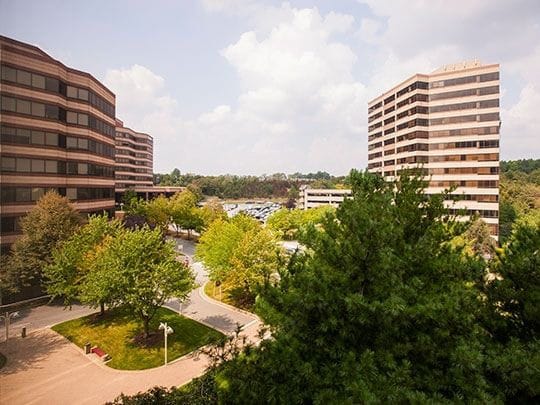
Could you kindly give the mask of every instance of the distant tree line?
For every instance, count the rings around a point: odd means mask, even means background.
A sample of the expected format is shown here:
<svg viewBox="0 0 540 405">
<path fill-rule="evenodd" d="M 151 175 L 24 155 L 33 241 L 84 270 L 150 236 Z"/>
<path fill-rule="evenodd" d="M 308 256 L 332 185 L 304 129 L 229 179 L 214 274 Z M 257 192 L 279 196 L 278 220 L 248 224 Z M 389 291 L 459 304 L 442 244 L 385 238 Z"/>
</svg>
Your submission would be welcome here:
<svg viewBox="0 0 540 405">
<path fill-rule="evenodd" d="M 188 173 L 183 175 L 179 169 L 175 169 L 169 174 L 154 174 L 154 183 L 163 186 L 190 186 L 198 188 L 206 196 L 214 196 L 225 199 L 254 198 L 291 198 L 290 191 L 298 188 L 303 184 L 309 184 L 315 188 L 336 188 L 343 184 L 346 176 L 333 176 L 326 172 L 321 172 L 304 174 L 298 173 L 287 175 L 283 173 L 277 173 L 269 175 L 255 176 L 222 175 L 216 176 L 206 176 Z"/>
</svg>

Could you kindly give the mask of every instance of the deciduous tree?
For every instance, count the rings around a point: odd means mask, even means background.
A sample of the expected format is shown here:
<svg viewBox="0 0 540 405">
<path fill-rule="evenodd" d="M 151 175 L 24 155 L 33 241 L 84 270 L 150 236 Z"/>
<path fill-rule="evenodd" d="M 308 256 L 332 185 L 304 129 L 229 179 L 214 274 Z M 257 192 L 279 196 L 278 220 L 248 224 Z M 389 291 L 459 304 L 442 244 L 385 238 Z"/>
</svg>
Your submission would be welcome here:
<svg viewBox="0 0 540 405">
<path fill-rule="evenodd" d="M 55 192 L 51 191 L 43 195 L 29 213 L 20 220 L 20 224 L 23 235 L 17 239 L 12 248 L 12 253 L 9 262 L 9 267 L 13 277 L 21 286 L 41 284 L 42 279 L 42 270 L 52 261 L 52 252 L 59 246 L 73 235 L 81 222 L 81 218 L 66 198 L 61 196 Z"/>
<path fill-rule="evenodd" d="M 112 283 L 116 291 L 121 292 L 121 304 L 129 308 L 144 323 L 144 337 L 150 336 L 149 324 L 156 312 L 165 302 L 174 297 L 182 300 L 187 296 L 194 286 L 194 278 L 190 269 L 176 259 L 174 245 L 164 239 L 161 231 L 157 228 L 152 230 L 145 227 L 137 230 L 125 230 L 121 232 L 114 238 L 107 239 L 101 247 L 103 250 L 96 255 L 97 269 L 88 275 L 88 285 L 98 285 L 104 281 Z"/>
</svg>

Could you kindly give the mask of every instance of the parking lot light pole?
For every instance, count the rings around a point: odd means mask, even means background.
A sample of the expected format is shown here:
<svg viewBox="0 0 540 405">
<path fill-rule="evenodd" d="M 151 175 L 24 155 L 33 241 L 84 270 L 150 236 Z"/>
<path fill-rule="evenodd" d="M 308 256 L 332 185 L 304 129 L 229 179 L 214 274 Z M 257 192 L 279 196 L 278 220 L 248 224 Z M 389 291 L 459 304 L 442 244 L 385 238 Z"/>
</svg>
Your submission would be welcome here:
<svg viewBox="0 0 540 405">
<path fill-rule="evenodd" d="M 168 362 L 167 355 L 167 339 L 168 335 L 173 333 L 175 331 L 169 326 L 168 326 L 166 322 L 161 322 L 159 328 L 159 330 L 163 330 L 164 332 L 164 363 L 166 366 Z"/>
</svg>

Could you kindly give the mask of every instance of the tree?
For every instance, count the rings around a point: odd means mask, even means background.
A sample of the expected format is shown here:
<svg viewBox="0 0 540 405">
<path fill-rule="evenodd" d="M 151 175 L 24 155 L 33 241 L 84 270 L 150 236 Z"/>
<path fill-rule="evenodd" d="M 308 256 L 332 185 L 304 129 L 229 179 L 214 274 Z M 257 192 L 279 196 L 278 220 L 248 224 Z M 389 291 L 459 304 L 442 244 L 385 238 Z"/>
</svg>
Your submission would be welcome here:
<svg viewBox="0 0 540 405">
<path fill-rule="evenodd" d="M 285 209 L 281 209 L 272 214 L 267 221 L 267 226 L 275 232 L 277 236 L 286 240 L 292 240 L 301 238 L 302 233 L 308 226 L 320 224 L 326 214 L 334 211 L 333 207 L 329 205 L 326 205 L 306 210 L 296 209 L 291 210 Z"/>
<path fill-rule="evenodd" d="M 116 236 L 121 230 L 121 223 L 117 220 L 109 221 L 106 215 L 101 216 L 91 216 L 88 223 L 83 226 L 68 240 L 60 247 L 55 248 L 52 255 L 52 262 L 44 268 L 44 272 L 48 294 L 54 297 L 63 297 L 65 306 L 70 306 L 74 300 L 79 300 L 83 303 L 92 307 L 100 307 L 102 315 L 105 310 L 105 304 L 112 305 L 115 301 L 116 295 L 113 287 L 115 283 L 109 283 L 109 275 L 103 280 L 88 279 L 89 274 L 96 270 L 96 266 L 99 262 L 98 257 L 103 250 L 101 246 L 105 239 Z"/>
<path fill-rule="evenodd" d="M 188 239 L 190 239 L 192 230 L 200 230 L 204 223 L 201 211 L 197 206 L 198 199 L 197 195 L 188 189 L 176 194 L 170 199 L 170 210 L 172 221 L 175 225 L 178 233 L 179 228 L 186 229 L 188 232 Z"/>
<path fill-rule="evenodd" d="M 137 230 L 124 230 L 115 237 L 106 239 L 100 247 L 101 251 L 96 256 L 96 271 L 91 272 L 88 276 L 87 285 L 98 285 L 104 282 L 111 283 L 114 290 L 121 293 L 121 304 L 130 309 L 134 315 L 140 318 L 144 327 L 144 337 L 148 338 L 150 333 L 149 324 L 158 309 L 167 301 L 172 298 L 185 299 L 194 286 L 194 277 L 189 268 L 177 260 L 174 245 L 164 239 L 161 231 L 157 228 L 153 230 L 145 227 Z"/>
<path fill-rule="evenodd" d="M 210 201 L 200 208 L 200 215 L 202 219 L 202 230 L 206 230 L 213 222 L 219 219 L 223 220 L 227 220 L 227 215 L 222 206 L 218 201 Z"/>
<path fill-rule="evenodd" d="M 540 395 L 540 374 L 537 369 L 540 362 L 540 216 L 523 221 L 518 221 L 510 238 L 491 265 L 491 276 L 483 286 L 486 300 L 485 326 L 492 339 L 489 343 L 487 357 L 488 370 L 495 385 L 501 389 L 506 397 L 517 403 L 530 403 L 537 402 Z"/>
<path fill-rule="evenodd" d="M 222 282 L 226 280 L 231 269 L 231 260 L 238 245 L 244 236 L 245 233 L 260 226 L 253 218 L 240 214 L 229 220 L 218 219 L 212 223 L 204 234 L 202 235 L 196 248 L 196 257 L 204 263 L 208 270 L 210 279 L 216 282 Z"/>
<path fill-rule="evenodd" d="M 149 224 L 151 224 L 161 229 L 164 233 L 170 221 L 171 216 L 169 200 L 163 195 L 159 195 L 158 197 L 145 203 L 144 214 Z"/>
<path fill-rule="evenodd" d="M 225 276 L 225 282 L 234 288 L 239 292 L 237 300 L 242 302 L 244 307 L 253 303 L 256 293 L 258 287 L 270 281 L 271 275 L 277 273 L 279 249 L 273 236 L 269 231 L 260 227 L 250 229 L 244 233 L 242 238 L 236 246 L 230 259 L 230 269 Z"/>
<path fill-rule="evenodd" d="M 69 239 L 77 229 L 82 219 L 66 198 L 53 191 L 49 191 L 42 196 L 28 214 L 19 221 L 22 229 L 22 236 L 16 240 L 12 248 L 12 253 L 9 264 L 13 279 L 18 280 L 19 285 L 25 286 L 41 284 L 42 278 L 42 271 L 52 260 L 52 252 L 64 242 Z"/>
<path fill-rule="evenodd" d="M 464 237 L 471 249 L 473 254 L 475 254 L 485 258 L 490 258 L 494 255 L 496 247 L 497 246 L 495 241 L 490 235 L 490 230 L 486 223 L 479 217 L 477 217 L 472 219 L 470 224 L 464 233 Z"/>
<path fill-rule="evenodd" d="M 490 401 L 490 388 L 483 369 L 482 344 L 484 334 L 478 324 L 479 294 L 474 285 L 484 272 L 483 262 L 464 255 L 450 245 L 453 227 L 443 204 L 444 196 L 428 196 L 423 193 L 425 183 L 419 179 L 402 176 L 401 181 L 386 184 L 379 176 L 352 171 L 351 176 L 353 198 L 345 201 L 335 214 L 326 215 L 319 230 L 312 225 L 305 241 L 309 253 L 295 258 L 287 269 L 281 269 L 281 283 L 267 285 L 256 305 L 265 322 L 272 327 L 272 338 L 226 365 L 221 375 L 220 401 L 226 403 L 240 397 L 246 402 L 265 402 L 310 403 Z"/>
</svg>

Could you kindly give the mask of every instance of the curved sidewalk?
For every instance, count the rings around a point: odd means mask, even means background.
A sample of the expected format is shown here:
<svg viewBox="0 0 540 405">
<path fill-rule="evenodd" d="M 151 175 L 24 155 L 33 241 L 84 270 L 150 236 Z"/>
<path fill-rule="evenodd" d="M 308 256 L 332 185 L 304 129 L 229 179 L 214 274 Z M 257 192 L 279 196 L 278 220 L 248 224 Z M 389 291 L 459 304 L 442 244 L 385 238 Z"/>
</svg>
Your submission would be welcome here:
<svg viewBox="0 0 540 405">
<path fill-rule="evenodd" d="M 95 312 L 83 307 L 77 307 L 74 314 L 61 308 L 48 306 L 32 309 L 18 322 L 14 322 L 10 336 L 15 336 L 16 329 L 26 325 L 40 329 L 29 334 L 27 338 L 10 337 L 8 344 L 4 342 L 0 344 L 0 351 L 8 357 L 8 362 L 0 371 L 0 403 L 13 404 L 102 404 L 113 399 L 122 393 L 129 394 L 145 391 L 154 386 L 179 386 L 204 373 L 209 361 L 205 355 L 189 354 L 164 366 L 148 370 L 134 371 L 114 370 L 104 365 L 92 355 L 85 355 L 82 350 L 48 328 L 53 324 Z M 166 306 L 186 316 L 226 333 L 232 333 L 236 328 L 237 323 L 243 326 L 242 335 L 246 335 L 251 342 L 257 342 L 260 322 L 256 316 L 211 299 L 204 294 L 203 287 L 201 286 L 191 292 L 189 299 L 181 306 L 177 299 L 169 301 Z M 203 266 L 198 263 L 193 263 L 200 285 L 206 281 L 206 272 Z"/>
</svg>

